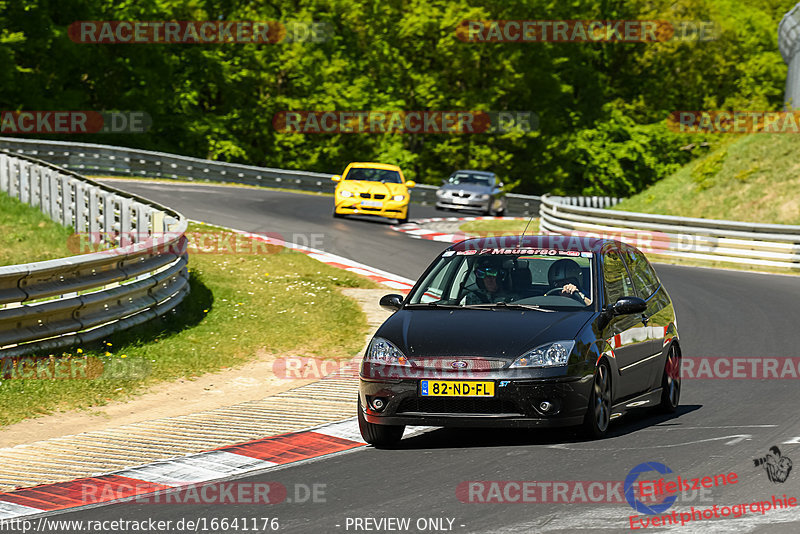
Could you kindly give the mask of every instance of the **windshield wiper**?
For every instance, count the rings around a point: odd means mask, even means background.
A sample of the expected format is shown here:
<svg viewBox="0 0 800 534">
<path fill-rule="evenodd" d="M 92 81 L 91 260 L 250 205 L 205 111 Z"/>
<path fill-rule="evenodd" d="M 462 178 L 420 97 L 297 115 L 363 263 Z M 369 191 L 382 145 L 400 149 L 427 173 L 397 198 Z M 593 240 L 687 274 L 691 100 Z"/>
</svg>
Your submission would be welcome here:
<svg viewBox="0 0 800 534">
<path fill-rule="evenodd" d="M 465 305 L 464 308 L 486 308 L 490 309 L 499 307 L 503 308 L 520 309 L 532 310 L 550 313 L 556 311 L 536 305 L 513 303 L 498 302 L 497 303 Z"/>
<path fill-rule="evenodd" d="M 461 308 L 462 306 L 450 304 L 442 304 L 435 302 L 431 302 L 427 303 L 417 303 L 409 304 L 405 305 L 405 308 L 423 307 L 444 308 Z"/>
</svg>

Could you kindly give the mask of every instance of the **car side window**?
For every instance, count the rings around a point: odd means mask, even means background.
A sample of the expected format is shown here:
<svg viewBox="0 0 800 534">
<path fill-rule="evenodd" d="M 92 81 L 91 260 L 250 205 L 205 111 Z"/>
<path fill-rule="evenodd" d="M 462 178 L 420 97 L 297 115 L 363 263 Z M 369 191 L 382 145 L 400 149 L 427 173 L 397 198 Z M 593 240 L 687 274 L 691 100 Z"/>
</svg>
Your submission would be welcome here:
<svg viewBox="0 0 800 534">
<path fill-rule="evenodd" d="M 612 304 L 618 300 L 621 296 L 636 296 L 634 288 L 624 263 L 618 251 L 613 250 L 604 254 L 603 263 L 603 273 L 606 305 Z"/>
<path fill-rule="evenodd" d="M 630 270 L 634 284 L 641 298 L 646 299 L 650 297 L 658 288 L 660 283 L 654 270 L 642 253 L 626 247 L 624 252 L 624 256 Z"/>
</svg>

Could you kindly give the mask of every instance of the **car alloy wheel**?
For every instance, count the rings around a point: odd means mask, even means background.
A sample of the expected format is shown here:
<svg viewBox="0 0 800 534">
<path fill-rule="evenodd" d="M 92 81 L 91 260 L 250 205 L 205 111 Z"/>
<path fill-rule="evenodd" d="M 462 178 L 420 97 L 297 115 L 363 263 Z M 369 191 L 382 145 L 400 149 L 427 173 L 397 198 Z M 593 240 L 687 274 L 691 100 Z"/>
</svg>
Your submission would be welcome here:
<svg viewBox="0 0 800 534">
<path fill-rule="evenodd" d="M 610 422 L 611 408 L 611 390 L 610 375 L 608 365 L 603 361 L 595 371 L 589 405 L 584 421 L 584 427 L 587 434 L 592 438 L 601 438 L 605 436 Z"/>
<path fill-rule="evenodd" d="M 662 394 L 660 406 L 661 410 L 667 413 L 675 412 L 679 404 L 680 399 L 681 385 L 680 368 L 681 370 L 681 358 L 678 350 L 674 345 L 671 346 L 667 355 L 662 381 Z"/>
</svg>

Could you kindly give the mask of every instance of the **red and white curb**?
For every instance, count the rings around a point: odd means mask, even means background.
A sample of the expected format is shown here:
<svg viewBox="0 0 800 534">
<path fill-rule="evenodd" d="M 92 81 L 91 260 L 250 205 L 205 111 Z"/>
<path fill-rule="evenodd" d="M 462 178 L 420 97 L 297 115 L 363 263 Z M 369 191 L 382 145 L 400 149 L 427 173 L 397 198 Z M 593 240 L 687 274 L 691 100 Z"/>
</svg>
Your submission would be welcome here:
<svg viewBox="0 0 800 534">
<path fill-rule="evenodd" d="M 361 447 L 366 445 L 361 438 L 356 417 L 305 431 L 284 434 L 141 466 L 101 475 L 0 493 L 0 521 L 39 514 L 114 502 L 163 492 L 184 486 L 240 477 L 247 474 Z"/>
<path fill-rule="evenodd" d="M 404 233 L 410 237 L 420 239 L 424 239 L 449 243 L 456 243 L 476 236 L 465 232 L 452 233 L 440 232 L 424 228 L 421 225 L 432 223 L 451 222 L 463 222 L 481 220 L 527 220 L 530 218 L 524 217 L 499 217 L 479 216 L 477 217 L 465 217 L 435 218 L 418 219 L 405 224 L 390 226 L 393 230 Z"/>
<path fill-rule="evenodd" d="M 246 232 L 241 230 L 214 225 L 255 240 L 278 246 L 282 246 L 298 252 L 306 254 L 310 257 L 328 265 L 361 275 L 391 288 L 406 292 L 410 290 L 415 283 L 413 280 L 366 265 L 331 253 L 305 246 L 285 241 L 277 237 L 263 234 Z"/>
</svg>

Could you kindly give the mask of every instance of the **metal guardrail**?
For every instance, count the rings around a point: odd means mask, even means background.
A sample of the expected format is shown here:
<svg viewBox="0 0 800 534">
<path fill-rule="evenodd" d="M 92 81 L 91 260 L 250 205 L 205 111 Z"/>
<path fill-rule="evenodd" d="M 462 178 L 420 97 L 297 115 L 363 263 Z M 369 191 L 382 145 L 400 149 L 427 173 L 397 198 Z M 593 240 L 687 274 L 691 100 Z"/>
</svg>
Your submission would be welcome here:
<svg viewBox="0 0 800 534">
<path fill-rule="evenodd" d="M 98 183 L 44 161 L 0 151 L 0 190 L 40 210 L 55 221 L 75 229 L 78 235 L 109 238 L 111 248 L 87 254 L 40 262 L 0 267 L 0 359 L 100 340 L 113 332 L 143 323 L 174 308 L 189 293 L 185 233 L 188 223 L 181 214 L 151 201 Z"/>
<path fill-rule="evenodd" d="M 586 236 L 607 236 L 614 239 L 627 241 L 648 253 L 710 261 L 719 261 L 740 264 L 796 269 L 800 268 L 800 226 L 765 224 L 659 215 L 601 209 L 571 205 L 561 198 L 543 195 L 540 211 L 540 229 L 546 233 Z"/>
<path fill-rule="evenodd" d="M 277 169 L 207 160 L 158 152 L 95 144 L 0 137 L 0 147 L 16 153 L 33 156 L 77 172 L 139 177 L 193 180 L 204 180 L 329 193 L 333 193 L 336 183 L 331 180 L 332 174 Z M 529 216 L 539 212 L 539 196 L 508 194 L 507 215 Z M 427 205 L 435 205 L 435 193 L 438 187 L 424 184 L 420 184 L 411 190 L 411 202 Z"/>
</svg>

